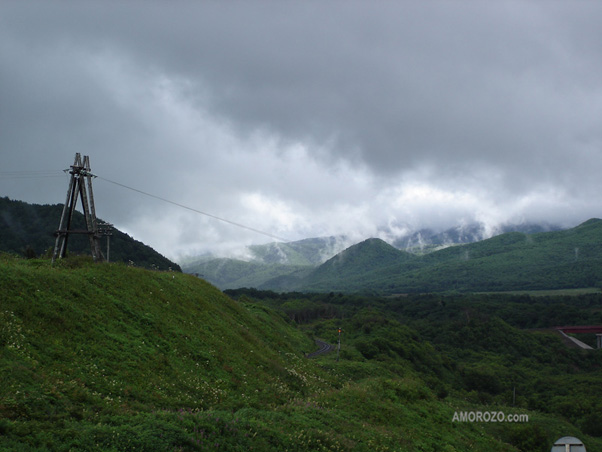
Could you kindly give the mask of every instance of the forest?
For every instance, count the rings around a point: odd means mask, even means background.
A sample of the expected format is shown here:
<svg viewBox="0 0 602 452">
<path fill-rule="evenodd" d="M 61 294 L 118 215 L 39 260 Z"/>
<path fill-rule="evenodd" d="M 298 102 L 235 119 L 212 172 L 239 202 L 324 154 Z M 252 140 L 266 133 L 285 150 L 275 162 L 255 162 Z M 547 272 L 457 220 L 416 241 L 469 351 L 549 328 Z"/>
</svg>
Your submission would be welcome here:
<svg viewBox="0 0 602 452">
<path fill-rule="evenodd" d="M 47 205 L 38 205 L 12 200 L 6 197 L 0 197 L 0 251 L 9 252 L 17 255 L 33 258 L 40 256 L 51 257 L 55 241 L 54 233 L 58 228 L 63 208 L 63 204 Z M 111 260 L 117 262 L 123 262 L 150 269 L 171 269 L 175 271 L 180 271 L 179 265 L 169 260 L 153 249 L 113 227 L 109 238 L 103 237 L 100 242 L 103 255 L 109 254 Z M 84 254 L 90 254 L 90 247 L 88 237 L 81 235 L 73 235 L 69 237 L 68 252 L 75 255 Z M 84 215 L 75 210 L 72 221 L 73 229 L 85 229 Z M 98 223 L 105 223 L 100 218 Z"/>
<path fill-rule="evenodd" d="M 250 289 L 224 291 L 235 299 L 256 303 L 278 310 L 305 331 L 336 344 L 341 329 L 341 358 L 371 363 L 382 372 L 403 373 L 402 368 L 408 364 L 441 400 L 451 399 L 464 401 L 467 406 L 485 406 L 493 410 L 501 409 L 544 414 L 567 420 L 580 433 L 602 438 L 602 350 L 580 350 L 563 340 L 554 326 L 602 324 L 602 292 L 562 291 L 543 293 L 502 294 L 498 293 L 468 294 L 422 294 L 391 297 L 379 297 L 331 292 L 327 294 L 283 293 Z M 545 422 L 523 425 L 524 433 L 514 432 L 514 442 L 520 450 L 550 450 L 536 444 L 545 444 Z M 578 335 L 580 340 L 595 348 L 596 342 L 594 334 Z"/>
</svg>

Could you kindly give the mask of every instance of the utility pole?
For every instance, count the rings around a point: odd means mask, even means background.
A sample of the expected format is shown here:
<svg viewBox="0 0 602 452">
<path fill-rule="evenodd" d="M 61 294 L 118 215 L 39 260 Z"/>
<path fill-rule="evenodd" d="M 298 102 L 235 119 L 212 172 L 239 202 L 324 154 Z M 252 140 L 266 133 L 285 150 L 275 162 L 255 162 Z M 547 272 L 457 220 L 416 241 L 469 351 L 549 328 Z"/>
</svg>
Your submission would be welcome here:
<svg viewBox="0 0 602 452">
<path fill-rule="evenodd" d="M 66 170 L 71 176 L 65 204 L 64 205 L 58 230 L 55 232 L 56 238 L 55 246 L 52 259 L 52 264 L 58 258 L 62 258 L 66 255 L 69 236 L 72 234 L 83 234 L 88 235 L 91 249 L 92 256 L 95 262 L 99 262 L 102 258 L 99 241 L 100 237 L 95 210 L 92 187 L 92 177 L 96 177 L 90 171 L 89 157 L 84 155 L 83 162 L 79 153 L 76 153 L 74 162 L 70 169 Z M 82 230 L 72 229 L 71 225 L 78 198 L 81 199 L 86 229 Z"/>
<path fill-rule="evenodd" d="M 337 363 L 339 360 L 341 343 L 341 335 L 342 329 L 340 328 L 338 328 L 338 338 L 337 355 Z"/>
<path fill-rule="evenodd" d="M 112 233 L 113 224 L 107 223 L 101 223 L 100 222 L 98 231 L 99 235 L 104 236 L 106 236 L 107 240 L 106 258 L 106 262 L 109 263 L 110 261 L 110 238 L 113 234 Z"/>
</svg>

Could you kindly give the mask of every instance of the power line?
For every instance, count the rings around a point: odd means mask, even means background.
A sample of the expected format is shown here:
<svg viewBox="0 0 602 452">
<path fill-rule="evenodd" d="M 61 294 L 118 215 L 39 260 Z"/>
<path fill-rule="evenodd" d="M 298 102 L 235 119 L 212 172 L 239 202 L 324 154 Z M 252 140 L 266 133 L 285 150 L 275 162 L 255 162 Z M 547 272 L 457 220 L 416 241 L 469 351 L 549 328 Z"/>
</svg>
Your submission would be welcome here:
<svg viewBox="0 0 602 452">
<path fill-rule="evenodd" d="M 123 184 L 118 182 L 107 179 L 96 175 L 97 178 L 113 184 L 147 196 L 176 206 L 226 223 L 263 235 L 285 242 L 289 242 L 289 240 L 270 233 L 223 218 L 217 216 L 170 200 Z"/>
<path fill-rule="evenodd" d="M 290 240 L 252 227 L 223 218 L 167 199 L 105 178 L 97 175 L 91 175 L 91 176 L 144 195 L 179 207 L 238 227 L 284 242 L 289 242 Z M 64 177 L 64 173 L 68 170 L 40 170 L 38 171 L 28 170 L 22 171 L 0 171 L 0 179 L 18 179 L 41 178 L 47 178 Z"/>
<path fill-rule="evenodd" d="M 47 170 L 33 171 L 30 170 L 26 171 L 0 171 L 0 179 L 16 179 L 39 178 L 54 178 L 63 177 L 64 175 L 63 171 L 57 170 Z"/>
</svg>

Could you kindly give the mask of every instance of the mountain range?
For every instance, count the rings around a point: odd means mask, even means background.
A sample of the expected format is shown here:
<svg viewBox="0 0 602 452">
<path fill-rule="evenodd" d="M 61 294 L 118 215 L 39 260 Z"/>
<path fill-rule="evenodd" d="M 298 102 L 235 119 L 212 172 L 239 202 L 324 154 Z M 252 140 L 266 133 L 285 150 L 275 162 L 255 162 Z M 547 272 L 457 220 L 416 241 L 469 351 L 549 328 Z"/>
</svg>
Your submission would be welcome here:
<svg viewBox="0 0 602 452">
<path fill-rule="evenodd" d="M 301 277 L 292 275 L 265 282 L 261 288 L 283 291 L 321 291 L 368 292 L 384 294 L 458 291 L 463 292 L 558 289 L 593 287 L 602 287 L 602 220 L 592 219 L 576 227 L 566 230 L 528 234 L 517 232 L 509 232 L 478 242 L 450 247 L 420 256 L 400 250 L 379 239 L 370 239 L 353 246 L 340 253 Z"/>
<path fill-rule="evenodd" d="M 382 273 L 381 259 L 373 255 L 365 243 L 380 243 L 379 251 L 390 258 L 390 253 L 399 252 L 408 260 L 413 260 L 413 265 L 422 260 L 429 261 L 418 257 L 434 253 L 438 257 L 446 254 L 436 254 L 448 248 L 461 246 L 484 241 L 491 234 L 482 223 L 452 228 L 441 232 L 423 229 L 401 237 L 393 237 L 390 245 L 379 239 L 371 239 L 362 244 L 352 243 L 349 238 L 344 236 L 307 239 L 295 242 L 283 243 L 273 243 L 248 247 L 243 254 L 243 258 L 229 258 L 208 256 L 198 259 L 190 259 L 182 265 L 183 271 L 199 275 L 223 289 L 246 287 L 277 290 L 341 290 L 338 284 L 330 285 L 325 282 L 329 278 L 315 276 L 323 272 L 334 277 L 338 271 L 326 270 L 331 264 L 327 261 L 336 257 L 337 262 L 352 253 L 361 255 L 365 252 L 372 257 L 365 256 L 358 260 L 366 267 L 351 273 L 362 273 L 362 280 L 367 280 L 368 274 L 374 271 Z M 557 232 L 562 229 L 551 225 L 523 224 L 519 225 L 507 225 L 499 229 L 496 237 L 511 233 L 518 233 L 524 235 Z M 374 280 L 381 278 L 374 275 Z M 318 284 L 316 278 L 323 282 Z M 345 290 L 350 287 L 344 284 Z M 357 281 L 351 285 L 356 286 Z"/>
</svg>

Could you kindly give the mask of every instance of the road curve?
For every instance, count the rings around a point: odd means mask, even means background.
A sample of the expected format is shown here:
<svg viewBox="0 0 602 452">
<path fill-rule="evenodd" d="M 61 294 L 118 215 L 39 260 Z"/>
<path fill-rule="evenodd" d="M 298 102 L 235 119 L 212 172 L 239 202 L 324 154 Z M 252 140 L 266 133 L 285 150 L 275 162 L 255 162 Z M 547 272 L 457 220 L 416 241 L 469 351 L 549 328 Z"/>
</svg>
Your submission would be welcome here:
<svg viewBox="0 0 602 452">
<path fill-rule="evenodd" d="M 317 339 L 316 338 L 315 342 L 319 349 L 313 352 L 306 355 L 307 358 L 313 358 L 329 352 L 333 351 L 335 347 L 332 345 L 324 341 Z"/>
</svg>

